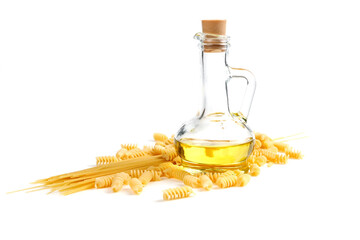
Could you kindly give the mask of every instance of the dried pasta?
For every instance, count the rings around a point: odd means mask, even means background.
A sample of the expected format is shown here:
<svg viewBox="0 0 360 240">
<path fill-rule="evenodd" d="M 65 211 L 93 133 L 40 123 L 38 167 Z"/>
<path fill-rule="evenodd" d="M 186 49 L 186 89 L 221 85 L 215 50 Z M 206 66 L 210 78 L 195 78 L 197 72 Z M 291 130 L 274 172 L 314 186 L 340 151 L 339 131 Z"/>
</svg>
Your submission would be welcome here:
<svg viewBox="0 0 360 240">
<path fill-rule="evenodd" d="M 182 186 L 184 187 L 179 187 L 167 189 L 163 191 L 163 199 L 166 200 L 172 200 L 176 199 L 189 197 L 193 192 L 193 189 L 189 186 Z"/>
<path fill-rule="evenodd" d="M 259 153 L 267 158 L 267 160 L 273 162 L 277 164 L 286 164 L 288 160 L 289 157 L 288 156 L 283 154 L 275 153 L 266 149 L 258 149 Z"/>
<path fill-rule="evenodd" d="M 183 181 L 185 185 L 195 188 L 199 187 L 200 185 L 200 179 L 197 177 L 191 175 L 187 175 L 183 177 Z"/>
<path fill-rule="evenodd" d="M 155 146 L 160 146 L 165 147 L 166 146 L 165 142 L 161 141 L 156 141 Z"/>
<path fill-rule="evenodd" d="M 206 175 L 201 175 L 199 178 L 201 187 L 208 191 L 213 187 L 213 184 L 210 178 Z"/>
<path fill-rule="evenodd" d="M 162 175 L 161 171 L 152 170 L 144 169 L 133 169 L 126 172 L 133 178 L 138 178 L 144 173 L 148 171 L 152 173 L 153 175 L 153 176 L 157 177 L 154 175 L 160 176 Z"/>
<path fill-rule="evenodd" d="M 138 148 L 138 145 L 136 144 L 121 144 L 121 146 L 123 149 L 130 150 Z"/>
<path fill-rule="evenodd" d="M 173 145 L 174 143 L 174 135 L 172 135 L 172 136 L 163 142 L 167 145 Z"/>
<path fill-rule="evenodd" d="M 284 153 L 287 148 L 289 148 L 289 145 L 285 143 L 281 142 L 275 142 L 273 143 L 274 145 L 279 151 Z"/>
<path fill-rule="evenodd" d="M 114 175 L 108 175 L 110 176 L 105 176 L 96 178 L 95 181 L 95 188 L 104 188 L 109 187 L 111 186 Z"/>
<path fill-rule="evenodd" d="M 213 183 L 216 183 L 217 179 L 222 175 L 222 173 L 216 172 L 205 172 L 205 175 L 209 177 Z"/>
<path fill-rule="evenodd" d="M 116 154 L 116 158 L 119 160 L 121 160 L 125 154 L 128 150 L 125 148 L 121 148 Z"/>
<path fill-rule="evenodd" d="M 255 148 L 261 148 L 262 144 L 260 140 L 256 139 L 255 140 Z"/>
<path fill-rule="evenodd" d="M 164 146 L 160 145 L 155 145 L 153 149 L 152 148 L 152 153 L 155 155 L 159 154 L 163 154 L 166 153 L 166 148 Z"/>
<path fill-rule="evenodd" d="M 268 139 L 267 139 L 263 141 L 262 144 L 261 148 L 267 149 L 273 147 L 274 146 L 272 142 L 273 141 L 271 141 Z"/>
<path fill-rule="evenodd" d="M 191 174 L 186 171 L 181 169 L 173 168 L 169 168 L 171 169 L 165 169 L 168 171 L 164 171 L 164 175 L 165 173 L 168 177 L 177 179 L 183 181 L 184 177 Z"/>
<path fill-rule="evenodd" d="M 182 159 L 178 156 L 177 156 L 172 160 L 172 164 L 173 163 L 176 165 L 181 165 L 182 163 Z"/>
<path fill-rule="evenodd" d="M 254 177 L 259 175 L 260 173 L 260 169 L 258 165 L 256 164 L 252 164 L 251 166 L 250 164 L 249 174 Z"/>
<path fill-rule="evenodd" d="M 172 161 L 173 159 L 177 157 L 177 153 L 175 149 L 176 148 L 168 148 L 162 155 L 164 159 L 168 161 Z"/>
<path fill-rule="evenodd" d="M 130 159 L 142 157 L 146 155 L 142 150 L 136 148 L 131 150 L 130 150 L 125 153 L 123 157 L 123 160 L 127 160 Z"/>
<path fill-rule="evenodd" d="M 106 164 L 117 162 L 119 162 L 119 159 L 117 157 L 113 156 L 98 156 L 100 157 L 96 157 L 96 164 L 97 166 L 101 165 Z"/>
<path fill-rule="evenodd" d="M 122 172 L 122 173 L 115 174 L 115 175 L 112 180 L 112 184 L 111 187 L 113 191 L 113 192 L 117 192 L 121 190 L 124 184 L 128 184 L 131 178 L 127 173 Z"/>
<path fill-rule="evenodd" d="M 178 166 L 173 164 L 174 163 L 169 162 L 165 162 L 163 163 L 162 163 L 158 166 L 161 170 L 162 171 L 169 168 L 182 168 Z"/>
<path fill-rule="evenodd" d="M 299 151 L 297 151 L 289 147 L 290 148 L 286 148 L 285 151 L 285 153 L 289 158 L 294 159 L 302 159 L 303 157 L 301 152 Z"/>
<path fill-rule="evenodd" d="M 152 171 L 146 171 L 137 179 L 139 179 L 141 183 L 145 186 L 146 185 L 153 179 L 154 175 Z"/>
<path fill-rule="evenodd" d="M 266 164 L 267 160 L 268 159 L 264 156 L 257 156 L 259 157 L 255 157 L 255 162 L 253 163 L 255 163 L 260 167 Z"/>
<path fill-rule="evenodd" d="M 235 175 L 229 175 L 227 176 L 222 176 L 217 179 L 216 184 L 217 185 L 221 188 L 227 188 L 235 185 L 237 178 L 237 176 Z"/>
<path fill-rule="evenodd" d="M 239 187 L 243 187 L 247 185 L 249 182 L 251 178 L 252 177 L 248 174 L 243 174 L 239 176 L 238 175 L 235 186 Z"/>
<path fill-rule="evenodd" d="M 165 142 L 168 138 L 165 134 L 159 133 L 155 133 L 154 132 L 153 137 L 155 141 L 160 141 Z"/>
<path fill-rule="evenodd" d="M 140 194 L 143 190 L 143 185 L 139 179 L 137 178 L 132 178 L 129 183 L 131 189 L 132 189 L 135 194 Z"/>
<path fill-rule="evenodd" d="M 115 156 L 99 156 L 97 157 L 96 158 L 96 165 L 99 166 L 105 164 L 116 162 L 117 162 L 120 160 L 115 157 L 117 156 L 113 157 Z"/>
<path fill-rule="evenodd" d="M 96 162 L 97 166 L 90 168 L 54 176 L 34 182 L 40 185 L 26 190 L 35 191 L 45 189 L 65 195 L 71 194 L 89 189 L 111 187 L 114 193 L 121 190 L 123 186 L 128 184 L 134 193 L 140 194 L 145 186 L 151 181 L 159 181 L 164 176 L 181 180 L 187 186 L 164 190 L 163 198 L 166 200 L 181 198 L 189 196 L 193 193 L 193 188 L 197 188 L 201 187 L 206 190 L 210 190 L 214 183 L 221 188 L 226 188 L 235 186 L 242 187 L 248 184 L 251 178 L 260 175 L 260 167 L 267 164 L 268 168 L 274 164 L 286 164 L 289 158 L 296 159 L 301 159 L 303 156 L 300 151 L 293 150 L 287 143 L 273 141 L 269 136 L 261 133 L 255 133 L 255 146 L 253 152 L 244 163 L 244 169 L 234 169 L 221 172 L 200 172 L 193 175 L 186 171 L 181 165 L 182 161 L 180 157 L 177 153 L 174 146 L 174 135 L 169 138 L 165 134 L 155 133 L 154 138 L 156 142 L 154 147 L 146 146 L 140 149 L 137 144 L 122 144 L 120 149 L 115 156 L 105 156 L 96 158 Z"/>
</svg>

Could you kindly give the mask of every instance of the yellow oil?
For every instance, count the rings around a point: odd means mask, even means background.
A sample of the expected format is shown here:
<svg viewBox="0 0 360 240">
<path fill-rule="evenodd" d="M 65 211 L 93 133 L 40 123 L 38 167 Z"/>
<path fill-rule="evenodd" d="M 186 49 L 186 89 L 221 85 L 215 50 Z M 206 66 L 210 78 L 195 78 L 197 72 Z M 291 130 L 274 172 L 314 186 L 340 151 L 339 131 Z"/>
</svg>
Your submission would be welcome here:
<svg viewBox="0 0 360 240">
<path fill-rule="evenodd" d="M 183 166 L 192 168 L 203 169 L 210 169 L 212 170 L 228 168 L 244 168 L 248 165 L 244 162 L 251 153 L 254 145 L 254 141 L 252 139 L 244 143 L 236 143 L 229 141 L 222 141 L 200 140 L 202 141 L 191 139 L 181 139 L 181 141 L 175 141 L 175 145 L 178 153 L 182 160 Z"/>
</svg>

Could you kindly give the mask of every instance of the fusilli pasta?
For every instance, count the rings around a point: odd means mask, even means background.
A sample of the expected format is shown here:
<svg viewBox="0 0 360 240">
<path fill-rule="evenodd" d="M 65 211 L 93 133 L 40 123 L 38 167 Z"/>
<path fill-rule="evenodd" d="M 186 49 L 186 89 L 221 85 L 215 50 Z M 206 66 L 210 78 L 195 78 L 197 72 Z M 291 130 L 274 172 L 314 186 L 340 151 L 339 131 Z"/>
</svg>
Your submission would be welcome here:
<svg viewBox="0 0 360 240">
<path fill-rule="evenodd" d="M 129 183 L 130 188 L 132 189 L 135 194 L 139 194 L 141 193 L 143 189 L 143 185 L 142 184 L 138 178 L 132 178 Z"/>
<path fill-rule="evenodd" d="M 148 184 L 153 178 L 154 175 L 152 171 L 144 171 L 144 173 L 138 178 L 140 181 L 144 186 Z"/>
<path fill-rule="evenodd" d="M 217 185 L 221 188 L 227 188 L 235 185 L 237 177 L 236 175 L 230 175 L 226 176 L 221 176 L 217 179 L 216 184 Z"/>
<path fill-rule="evenodd" d="M 168 138 L 165 134 L 159 133 L 154 133 L 153 136 L 154 140 L 157 141 L 161 141 L 163 142 L 167 140 Z"/>
<path fill-rule="evenodd" d="M 238 175 L 235 186 L 242 187 L 246 186 L 250 180 L 251 178 L 249 174 L 243 174 L 239 176 Z"/>
<path fill-rule="evenodd" d="M 187 186 L 183 186 L 183 187 L 172 188 L 164 190 L 163 193 L 163 199 L 166 200 L 172 200 L 176 199 L 189 197 L 193 192 L 193 190 L 191 187 Z"/>
<path fill-rule="evenodd" d="M 203 188 L 208 191 L 212 188 L 213 184 L 210 178 L 206 175 L 202 175 L 198 178 L 200 179 L 200 184 L 202 187 Z"/>
<path fill-rule="evenodd" d="M 98 156 L 100 157 L 96 157 L 96 165 L 98 166 L 111 163 L 118 162 L 119 162 L 119 159 L 117 157 L 113 156 Z"/>
<path fill-rule="evenodd" d="M 258 165 L 256 164 L 252 164 L 251 166 L 250 164 L 249 174 L 254 177 L 259 175 L 260 173 L 260 169 Z"/>
<path fill-rule="evenodd" d="M 183 177 L 183 181 L 185 185 L 195 188 L 199 187 L 200 181 L 201 180 L 197 177 L 191 175 L 187 175 Z"/>
<path fill-rule="evenodd" d="M 112 180 L 114 176 L 113 174 L 111 175 L 105 176 L 96 178 L 95 181 L 95 188 L 103 188 L 110 187 L 112 183 Z"/>
</svg>

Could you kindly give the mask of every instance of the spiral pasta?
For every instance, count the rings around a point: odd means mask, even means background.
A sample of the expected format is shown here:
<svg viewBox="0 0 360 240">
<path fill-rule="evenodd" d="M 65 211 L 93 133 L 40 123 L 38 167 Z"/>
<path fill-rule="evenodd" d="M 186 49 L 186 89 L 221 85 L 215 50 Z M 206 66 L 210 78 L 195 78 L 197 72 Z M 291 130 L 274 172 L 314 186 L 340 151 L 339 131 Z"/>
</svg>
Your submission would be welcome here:
<svg viewBox="0 0 360 240">
<path fill-rule="evenodd" d="M 172 200 L 176 199 L 189 197 L 193 192 L 193 189 L 189 186 L 184 186 L 182 187 L 172 188 L 164 190 L 163 193 L 163 199 L 166 200 Z"/>
<path fill-rule="evenodd" d="M 205 172 L 204 174 L 210 178 L 213 183 L 216 183 L 217 179 L 222 175 L 222 173 L 216 172 Z M 200 175 L 202 175 L 201 173 Z"/>
<path fill-rule="evenodd" d="M 183 177 L 183 181 L 185 185 L 195 188 L 199 187 L 200 183 L 200 179 L 197 177 L 191 175 L 187 175 Z"/>
<path fill-rule="evenodd" d="M 109 187 L 111 186 L 114 175 L 113 174 L 111 175 L 105 176 L 96 178 L 95 181 L 95 188 L 104 188 Z"/>
<path fill-rule="evenodd" d="M 227 176 L 222 176 L 217 179 L 216 184 L 217 185 L 221 188 L 227 188 L 235 185 L 237 178 L 237 176 L 235 175 L 229 175 Z"/>
<path fill-rule="evenodd" d="M 255 140 L 255 148 L 261 148 L 262 144 L 260 140 L 256 139 Z"/>
<path fill-rule="evenodd" d="M 259 175 L 260 173 L 260 169 L 258 165 L 256 164 L 252 164 L 251 166 L 250 164 L 249 173 L 250 175 L 254 177 Z"/>
<path fill-rule="evenodd" d="M 177 153 L 175 149 L 176 148 L 168 148 L 162 155 L 164 159 L 168 161 L 172 161 L 176 156 L 177 158 Z"/>
<path fill-rule="evenodd" d="M 166 153 L 166 148 L 164 146 L 160 145 L 155 145 L 152 150 L 152 153 L 155 155 L 162 154 Z"/>
<path fill-rule="evenodd" d="M 262 145 L 261 148 L 266 149 L 270 148 L 274 146 L 272 142 L 273 141 L 268 140 L 270 139 L 265 139 L 267 140 L 262 141 Z"/>
<path fill-rule="evenodd" d="M 172 164 L 174 163 L 169 162 L 166 162 L 162 163 L 158 166 L 162 171 L 169 168 L 180 168 L 179 166 Z"/>
<path fill-rule="evenodd" d="M 119 160 L 121 160 L 125 154 L 128 150 L 125 148 L 121 148 L 116 154 L 116 158 Z"/>
<path fill-rule="evenodd" d="M 160 141 L 165 142 L 168 138 L 165 134 L 159 133 L 155 133 L 154 132 L 153 137 L 155 141 Z"/>
<path fill-rule="evenodd" d="M 285 153 L 289 158 L 294 159 L 302 159 L 303 157 L 301 152 L 293 149 L 291 148 L 286 148 L 285 151 Z"/>
<path fill-rule="evenodd" d="M 160 167 L 156 166 L 151 166 L 146 169 L 147 170 L 149 171 L 150 170 L 161 172 L 162 172 L 162 169 Z"/>
<path fill-rule="evenodd" d="M 289 157 L 286 155 L 272 152 L 266 149 L 259 149 L 260 154 L 266 157 L 268 161 L 275 162 L 273 163 L 280 164 L 286 164 L 288 160 Z"/>
<path fill-rule="evenodd" d="M 123 157 L 123 160 L 133 159 L 134 158 L 142 157 L 146 155 L 142 150 L 136 148 L 131 150 L 130 150 L 125 153 Z"/>
<path fill-rule="evenodd" d="M 244 171 L 237 169 L 235 170 L 233 170 L 233 171 L 236 176 L 240 176 L 240 175 L 244 174 Z"/>
<path fill-rule="evenodd" d="M 160 171 L 144 169 L 134 169 L 126 172 L 133 178 L 139 178 L 143 173 L 147 172 L 147 171 L 152 173 L 154 178 L 154 180 L 159 180 L 158 178 L 163 174 Z"/>
<path fill-rule="evenodd" d="M 146 185 L 152 180 L 154 175 L 152 171 L 146 171 L 137 179 L 139 179 L 141 183 L 145 186 Z"/>
<path fill-rule="evenodd" d="M 281 152 L 285 152 L 286 149 L 289 148 L 289 145 L 285 143 L 281 142 L 275 142 L 273 143 L 276 148 Z"/>
<path fill-rule="evenodd" d="M 264 156 L 257 156 L 259 157 L 255 157 L 255 159 L 254 163 L 255 163 L 260 167 L 266 164 L 267 160 L 268 159 Z"/>
<path fill-rule="evenodd" d="M 261 141 L 261 142 L 265 142 L 263 141 L 270 139 L 267 135 L 262 133 L 256 132 L 255 133 L 255 138 Z"/>
<path fill-rule="evenodd" d="M 153 148 L 154 147 L 147 146 L 145 145 L 142 150 L 144 153 L 149 155 L 152 154 Z"/>
<path fill-rule="evenodd" d="M 112 180 L 112 183 L 111 187 L 113 191 L 113 192 L 117 192 L 121 190 L 124 184 L 128 184 L 131 178 L 127 173 L 123 172 L 116 174 L 115 175 Z"/>
<path fill-rule="evenodd" d="M 96 165 L 98 166 L 111 163 L 118 162 L 119 162 L 119 159 L 117 157 L 113 156 L 98 156 L 100 157 L 96 157 Z"/>
<path fill-rule="evenodd" d="M 174 143 L 174 137 L 172 136 L 173 137 L 169 138 L 163 142 L 167 145 L 173 145 Z"/>
<path fill-rule="evenodd" d="M 280 152 L 277 150 L 279 149 L 274 146 L 272 146 L 267 149 L 268 150 L 275 153 Z"/>
<path fill-rule="evenodd" d="M 191 174 L 186 171 L 181 169 L 173 168 L 168 168 L 170 169 L 165 169 L 168 171 L 164 171 L 164 175 L 165 173 L 167 177 L 168 175 L 168 177 L 177 179 L 183 181 L 184 177 Z"/>
<path fill-rule="evenodd" d="M 178 165 L 180 166 L 182 163 L 182 159 L 178 156 L 176 156 L 172 161 L 173 164 Z"/>
<path fill-rule="evenodd" d="M 206 175 L 201 175 L 199 178 L 201 187 L 208 191 L 212 189 L 211 188 L 213 187 L 213 184 L 210 178 Z"/>
<path fill-rule="evenodd" d="M 121 147 L 127 150 L 130 150 L 138 148 L 138 145 L 136 144 L 121 144 Z"/>
<path fill-rule="evenodd" d="M 165 147 L 166 146 L 165 142 L 161 141 L 156 141 L 155 144 L 155 146 L 160 146 Z"/>
<path fill-rule="evenodd" d="M 251 178 L 252 177 L 248 174 L 243 174 L 237 177 L 235 186 L 239 187 L 243 187 L 247 185 L 249 182 Z"/>
<path fill-rule="evenodd" d="M 129 183 L 130 188 L 132 189 L 135 194 L 140 194 L 143 190 L 143 186 L 141 182 L 138 178 L 132 178 Z"/>
</svg>

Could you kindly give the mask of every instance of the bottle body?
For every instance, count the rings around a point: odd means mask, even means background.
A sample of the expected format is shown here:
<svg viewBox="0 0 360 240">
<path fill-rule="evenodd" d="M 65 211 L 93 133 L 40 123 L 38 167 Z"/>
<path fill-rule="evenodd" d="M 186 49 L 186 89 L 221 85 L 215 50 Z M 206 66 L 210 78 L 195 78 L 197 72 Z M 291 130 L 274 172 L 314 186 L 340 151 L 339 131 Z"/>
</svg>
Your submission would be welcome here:
<svg viewBox="0 0 360 240">
<path fill-rule="evenodd" d="M 246 123 L 247 111 L 251 108 L 247 105 L 245 112 L 237 111 L 232 112 L 229 106 L 229 102 L 231 98 L 228 93 L 229 83 L 239 78 L 244 79 L 250 84 L 247 77 L 232 75 L 232 69 L 227 65 L 228 45 L 228 37 L 224 36 L 217 37 L 212 35 L 209 41 L 209 37 L 203 34 L 199 40 L 201 41 L 201 67 L 203 86 L 203 103 L 198 116 L 183 124 L 175 136 L 175 146 L 178 153 L 182 160 L 182 165 L 186 167 L 204 170 L 219 170 L 235 168 L 246 168 L 246 160 L 253 150 L 255 138 L 253 133 Z M 253 92 L 251 93 L 250 105 L 252 100 Z M 256 90 L 254 86 L 250 91 Z"/>
<path fill-rule="evenodd" d="M 205 170 L 212 170 L 238 168 L 242 169 L 246 167 L 246 160 L 253 150 L 255 137 L 247 125 L 243 124 L 240 119 L 234 119 L 234 117 L 226 113 L 217 113 L 212 115 L 193 119 L 183 125 L 175 136 L 175 146 L 180 157 L 181 157 L 183 166 L 193 168 Z"/>
</svg>

